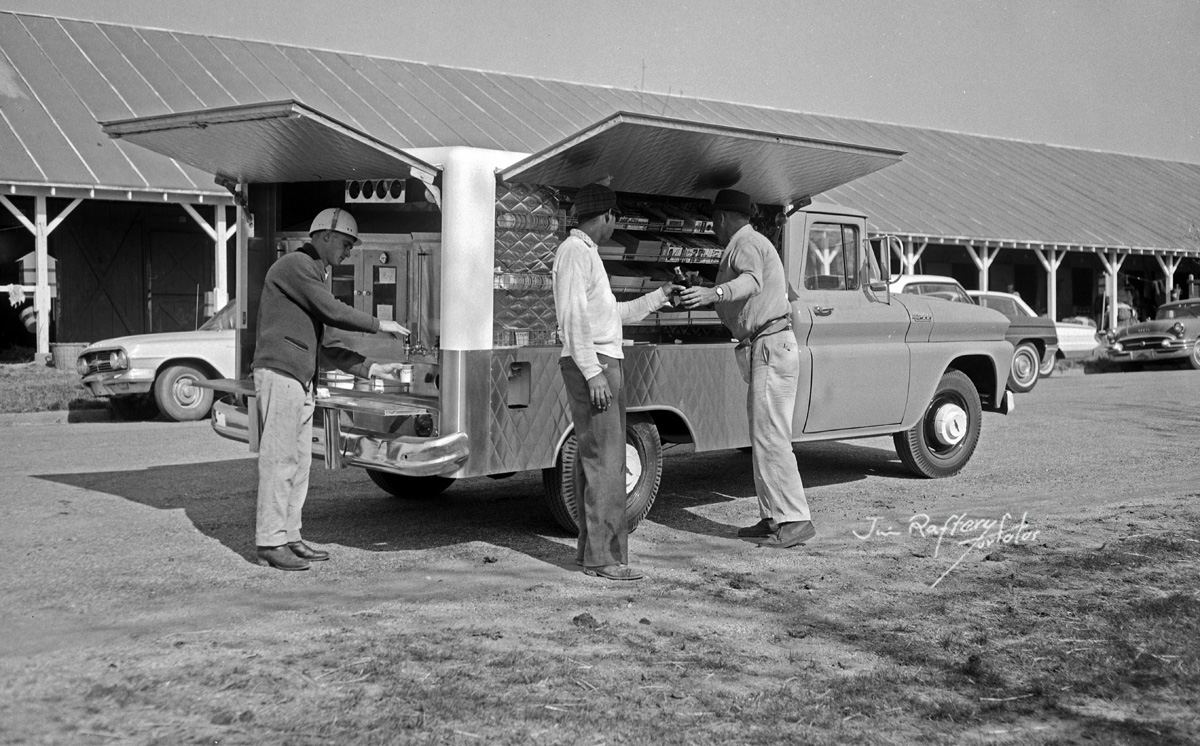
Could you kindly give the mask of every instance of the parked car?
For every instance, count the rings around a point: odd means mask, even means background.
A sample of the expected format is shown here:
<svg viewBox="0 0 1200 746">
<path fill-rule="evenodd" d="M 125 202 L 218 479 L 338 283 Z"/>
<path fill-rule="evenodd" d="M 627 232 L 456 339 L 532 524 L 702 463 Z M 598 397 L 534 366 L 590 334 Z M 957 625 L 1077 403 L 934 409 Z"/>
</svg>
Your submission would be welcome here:
<svg viewBox="0 0 1200 746">
<path fill-rule="evenodd" d="M 936 275 L 913 274 L 900 276 L 891 280 L 890 285 L 891 292 L 932 297 L 950 301 L 976 305 L 959 282 L 951 277 Z"/>
<path fill-rule="evenodd" d="M 196 330 L 137 335 L 104 340 L 88 346 L 78 358 L 77 367 L 85 385 L 95 396 L 108 397 L 115 414 L 127 419 L 151 418 L 157 411 L 172 421 L 193 421 L 209 416 L 215 394 L 211 389 L 196 387 L 198 381 L 235 377 L 235 303 L 233 299 Z"/>
<path fill-rule="evenodd" d="M 1008 387 L 1019 394 L 1033 390 L 1043 370 L 1048 367 L 1052 368 L 1057 355 L 1059 343 L 1055 323 L 1050 319 L 1037 314 L 1016 294 L 1002 292 L 970 290 L 967 294 L 979 304 L 999 311 L 1011 320 L 1006 338 L 1014 345 L 1014 358 Z"/>
<path fill-rule="evenodd" d="M 1058 338 L 1059 346 L 1057 355 L 1041 367 L 1040 376 L 1045 377 L 1052 375 L 1057 360 L 1080 360 L 1092 357 L 1101 346 L 1097 328 L 1094 321 L 1084 316 L 1075 316 L 1054 322 Z"/>
<path fill-rule="evenodd" d="M 1122 326 L 1106 334 L 1106 351 L 1109 358 L 1118 364 L 1166 361 L 1172 360 L 1185 362 L 1190 368 L 1200 370 L 1200 298 L 1165 303 L 1157 309 L 1154 319 Z"/>
</svg>

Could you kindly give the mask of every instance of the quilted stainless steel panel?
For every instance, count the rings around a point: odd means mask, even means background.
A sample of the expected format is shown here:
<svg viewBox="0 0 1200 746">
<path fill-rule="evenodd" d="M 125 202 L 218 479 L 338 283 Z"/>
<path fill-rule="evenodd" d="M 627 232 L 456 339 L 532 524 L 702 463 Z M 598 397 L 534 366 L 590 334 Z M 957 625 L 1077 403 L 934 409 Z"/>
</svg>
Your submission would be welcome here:
<svg viewBox="0 0 1200 746">
<path fill-rule="evenodd" d="M 253 183 L 321 181 L 351 179 L 405 177 L 414 171 L 433 177 L 438 169 L 370 136 L 350 128 L 293 100 L 266 104 L 234 106 L 187 113 L 122 120 L 102 124 L 104 132 L 111 137 L 120 138 L 214 174 Z"/>
<path fill-rule="evenodd" d="M 457 353 L 463 355 L 464 389 L 475 392 L 466 404 L 466 427 L 471 446 L 470 459 L 459 476 L 473 476 L 547 468 L 554 464 L 559 443 L 570 427 L 569 404 L 559 368 L 559 349 L 526 347 L 514 349 Z M 748 429 L 745 409 L 746 385 L 742 382 L 729 344 L 627 347 L 624 368 L 626 379 L 628 412 L 656 412 L 656 416 L 680 418 L 694 437 L 697 452 L 748 445 Z M 509 407 L 509 388 L 513 363 L 529 363 L 531 395 L 525 407 Z M 478 393 L 487 390 L 486 400 Z"/>
<path fill-rule="evenodd" d="M 557 324 L 550 278 L 555 250 L 564 235 L 563 216 L 555 193 L 547 188 L 522 184 L 502 184 L 497 187 L 495 257 L 495 273 L 513 276 L 519 281 L 525 275 L 537 281 L 511 288 L 497 287 L 493 289 L 493 342 L 497 346 L 555 345 Z"/>
<path fill-rule="evenodd" d="M 794 199 L 819 194 L 899 161 L 900 152 L 709 124 L 624 113 L 618 113 L 502 171 L 503 180 L 526 181 L 573 188 L 608 179 L 610 187 L 618 191 L 709 198 L 722 188 L 736 188 L 749 194 L 756 202 L 788 206 Z"/>
</svg>

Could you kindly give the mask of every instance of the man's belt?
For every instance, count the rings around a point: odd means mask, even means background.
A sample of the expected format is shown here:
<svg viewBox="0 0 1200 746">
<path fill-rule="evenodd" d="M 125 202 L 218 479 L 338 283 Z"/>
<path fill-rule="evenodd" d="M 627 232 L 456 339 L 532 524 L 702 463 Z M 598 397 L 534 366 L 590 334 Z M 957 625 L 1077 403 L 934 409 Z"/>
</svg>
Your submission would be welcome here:
<svg viewBox="0 0 1200 746">
<path fill-rule="evenodd" d="M 784 315 L 771 320 L 767 322 L 747 338 L 741 342 L 741 345 L 748 346 L 752 346 L 754 342 L 761 338 L 787 330 L 793 329 L 789 315 Z"/>
</svg>

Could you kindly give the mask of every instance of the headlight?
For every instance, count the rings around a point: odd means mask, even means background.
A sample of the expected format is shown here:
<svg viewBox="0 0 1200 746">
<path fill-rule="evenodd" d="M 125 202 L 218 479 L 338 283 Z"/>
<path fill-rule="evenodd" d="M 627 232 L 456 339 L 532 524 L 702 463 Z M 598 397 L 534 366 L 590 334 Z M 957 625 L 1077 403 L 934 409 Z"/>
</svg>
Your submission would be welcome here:
<svg viewBox="0 0 1200 746">
<path fill-rule="evenodd" d="M 1180 339 L 1184 338 L 1185 332 L 1184 325 L 1180 322 L 1176 322 L 1169 330 L 1171 334 Z"/>
<path fill-rule="evenodd" d="M 77 360 L 77 371 L 80 376 L 86 376 L 91 371 L 85 357 L 81 356 Z"/>
<path fill-rule="evenodd" d="M 1117 352 L 1121 352 L 1123 348 L 1121 344 L 1119 343 L 1113 343 L 1111 347 L 1112 351 Z"/>
<path fill-rule="evenodd" d="M 124 350 L 116 350 L 110 353 L 109 360 L 110 366 L 112 370 L 122 370 L 129 367 L 128 357 Z"/>
</svg>

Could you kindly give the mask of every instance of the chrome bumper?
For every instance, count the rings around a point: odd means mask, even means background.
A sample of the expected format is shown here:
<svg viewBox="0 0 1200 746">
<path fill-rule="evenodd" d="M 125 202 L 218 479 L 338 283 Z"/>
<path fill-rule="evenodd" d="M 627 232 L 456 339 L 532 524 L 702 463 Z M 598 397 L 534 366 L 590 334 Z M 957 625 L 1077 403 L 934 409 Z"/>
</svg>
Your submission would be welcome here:
<svg viewBox="0 0 1200 746">
<path fill-rule="evenodd" d="M 333 416 L 325 416 L 325 428 L 313 431 L 313 456 L 324 460 L 328 469 L 356 466 L 416 477 L 452 474 L 466 463 L 470 453 L 468 436 L 464 433 L 453 433 L 436 437 L 423 438 L 411 436 L 387 435 L 358 428 L 342 429 L 335 411 Z M 246 409 L 225 401 L 216 401 L 213 407 L 211 420 L 213 429 L 218 435 L 236 441 L 249 443 L 253 452 L 257 450 L 257 427 L 252 431 Z"/>
</svg>

